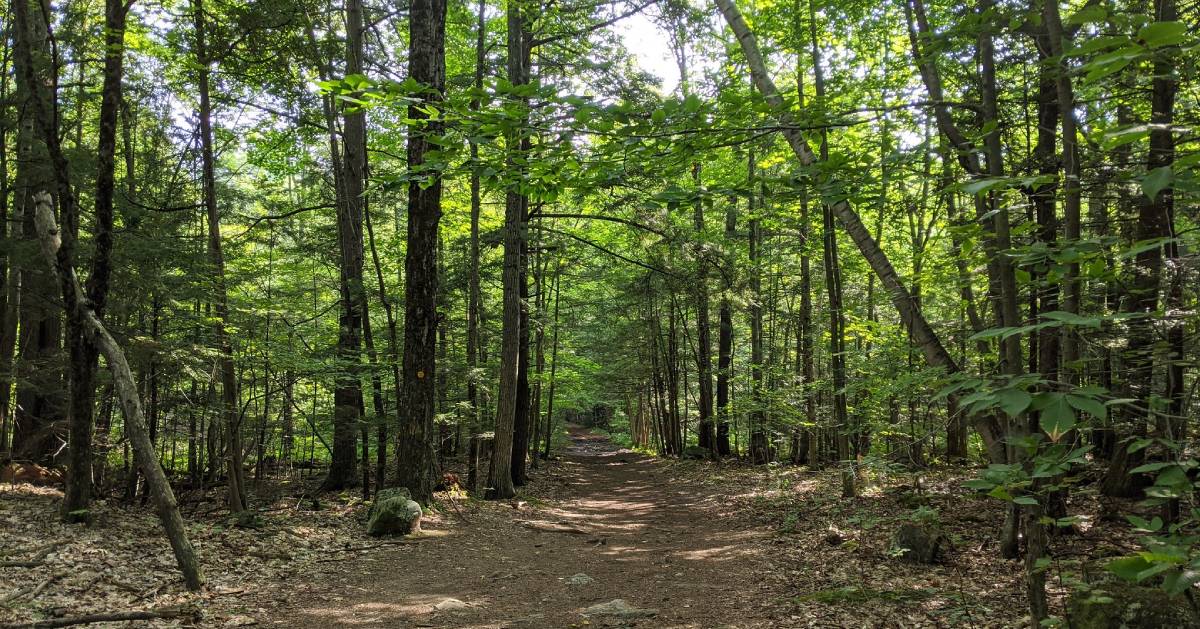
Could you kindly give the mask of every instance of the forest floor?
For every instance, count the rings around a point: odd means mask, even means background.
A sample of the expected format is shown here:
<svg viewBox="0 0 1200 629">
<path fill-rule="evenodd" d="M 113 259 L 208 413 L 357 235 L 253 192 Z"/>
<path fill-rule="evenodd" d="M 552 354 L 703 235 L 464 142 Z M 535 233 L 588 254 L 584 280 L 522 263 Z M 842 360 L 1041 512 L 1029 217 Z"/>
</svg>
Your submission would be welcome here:
<svg viewBox="0 0 1200 629">
<path fill-rule="evenodd" d="M 839 499 L 837 471 L 655 459 L 615 446 L 605 438 L 572 426 L 562 458 L 545 463 L 515 501 L 483 502 L 444 492 L 416 539 L 376 540 L 363 535 L 365 504 L 352 494 L 311 495 L 298 485 L 277 487 L 256 528 L 240 528 L 214 514 L 220 495 L 184 500 L 190 532 L 204 562 L 209 587 L 200 596 L 184 592 L 152 513 L 100 504 L 92 527 L 60 525 L 54 515 L 60 492 L 26 485 L 0 487 L 0 626 L 7 622 L 184 605 L 199 611 L 199 620 L 158 620 L 153 626 L 189 626 L 544 628 L 598 626 L 685 628 L 842 627 L 1015 627 L 1026 623 L 1021 565 L 998 557 L 994 534 L 1003 514 L 1000 501 L 972 496 L 962 486 L 964 471 L 925 471 L 915 492 L 913 475 L 873 477 L 858 500 Z M 1073 498 L 1071 513 L 1081 513 L 1080 534 L 1055 539 L 1051 597 L 1058 606 L 1066 589 L 1060 577 L 1099 557 L 1128 553 L 1135 547 L 1119 523 L 1098 516 L 1101 506 L 1092 495 Z M 938 519 L 955 546 L 942 564 L 919 565 L 902 562 L 892 550 L 891 533 L 916 514 Z M 34 566 L 10 567 L 5 563 L 39 557 Z"/>
</svg>

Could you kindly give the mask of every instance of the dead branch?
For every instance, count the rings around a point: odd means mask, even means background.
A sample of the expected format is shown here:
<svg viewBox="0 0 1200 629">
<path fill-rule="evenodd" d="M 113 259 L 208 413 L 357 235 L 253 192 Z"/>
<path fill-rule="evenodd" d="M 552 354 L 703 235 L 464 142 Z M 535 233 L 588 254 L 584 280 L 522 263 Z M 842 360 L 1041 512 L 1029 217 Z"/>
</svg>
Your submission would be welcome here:
<svg viewBox="0 0 1200 629">
<path fill-rule="evenodd" d="M 98 613 L 72 617 L 49 619 L 24 623 L 12 623 L 0 624 L 0 629 L 39 629 L 70 626 L 103 622 L 119 622 L 168 618 L 195 617 L 199 611 L 194 607 L 186 606 L 134 611 Z"/>
</svg>

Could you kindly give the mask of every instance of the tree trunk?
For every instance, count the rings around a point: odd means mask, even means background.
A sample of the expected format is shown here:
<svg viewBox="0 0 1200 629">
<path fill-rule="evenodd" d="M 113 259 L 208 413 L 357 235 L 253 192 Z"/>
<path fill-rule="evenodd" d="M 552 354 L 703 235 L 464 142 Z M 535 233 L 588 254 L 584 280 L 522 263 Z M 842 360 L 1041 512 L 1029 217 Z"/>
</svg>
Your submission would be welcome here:
<svg viewBox="0 0 1200 629">
<path fill-rule="evenodd" d="M 554 422 L 553 410 L 555 391 L 557 359 L 559 344 L 558 340 L 559 324 L 560 286 L 562 266 L 561 262 L 556 264 L 555 274 L 552 283 L 554 292 L 553 325 L 549 382 L 547 397 L 543 458 L 549 458 L 551 452 Z"/>
<path fill-rule="evenodd" d="M 480 283 L 480 254 L 481 170 L 478 145 L 473 136 L 469 140 L 471 169 L 470 184 L 470 249 L 468 259 L 468 303 L 466 359 L 468 369 L 467 380 L 467 400 L 470 405 L 470 433 L 474 435 L 483 429 L 480 411 L 481 407 L 478 385 L 480 375 L 477 371 L 480 360 L 480 310 L 482 295 Z M 478 0 L 477 15 L 474 84 L 477 91 L 482 91 L 486 59 L 486 0 Z M 470 110 L 477 113 L 481 106 L 479 97 L 470 100 Z"/>
<path fill-rule="evenodd" d="M 159 518 L 165 530 L 188 589 L 194 591 L 201 590 L 204 581 L 195 552 L 188 539 L 175 497 L 159 463 L 146 429 L 136 385 L 122 350 L 87 304 L 83 287 L 79 285 L 73 268 L 64 265 L 60 254 L 62 235 L 55 221 L 50 196 L 42 192 L 36 199 L 36 228 L 40 236 L 41 249 L 53 275 L 57 275 L 61 286 L 71 288 L 71 294 L 62 296 L 78 312 L 93 343 L 105 357 L 116 387 L 138 464 L 147 481 L 149 493 L 154 496 Z"/>
<path fill-rule="evenodd" d="M 731 452 L 729 434 L 730 413 L 729 408 L 729 395 L 732 361 L 733 326 L 732 317 L 732 305 L 730 293 L 733 289 L 727 282 L 723 290 L 719 315 L 718 359 L 716 391 L 716 413 L 718 418 L 716 436 L 716 451 L 718 456 L 729 456 Z M 736 235 L 736 198 L 730 198 L 725 217 L 724 239 L 727 246 L 731 246 Z M 732 278 L 733 260 L 727 260 L 725 278 Z"/>
<path fill-rule="evenodd" d="M 227 331 L 229 324 L 228 300 L 220 226 L 220 215 L 217 204 L 215 182 L 215 163 L 211 120 L 212 110 L 210 99 L 210 62 L 206 42 L 206 17 L 202 0 L 193 0 L 192 7 L 193 12 L 198 88 L 200 98 L 199 109 L 203 199 L 207 218 L 207 249 L 213 275 L 214 290 L 213 299 L 216 311 L 213 321 L 215 338 L 220 354 L 219 360 L 222 389 L 222 409 L 225 428 L 228 432 L 226 457 L 228 477 L 227 507 L 237 513 L 245 510 L 242 456 L 241 421 L 239 410 L 239 397 L 232 345 Z"/>
<path fill-rule="evenodd" d="M 17 328 L 19 348 L 13 426 L 11 441 L 14 457 L 48 465 L 55 449 L 53 436 L 66 419 L 67 403 L 62 371 L 58 369 L 62 320 L 55 302 L 58 291 L 44 266 L 29 258 L 13 260 L 13 265 L 20 269 L 20 295 Z M 23 239 L 31 245 L 38 239 L 34 222 L 34 195 L 41 191 L 56 190 L 55 176 L 44 134 L 35 112 L 39 106 L 50 113 L 53 96 L 45 94 L 47 86 L 57 85 L 42 2 L 35 0 L 16 0 L 12 3 L 14 16 L 13 30 L 16 101 L 19 114 L 17 136 L 17 167 L 14 194 L 16 203 L 14 224 L 21 225 Z M 57 123 L 50 132 L 58 139 Z M 49 113 L 46 122 L 55 123 Z"/>
<path fill-rule="evenodd" d="M 329 491 L 355 486 L 359 483 L 357 441 L 363 419 L 359 410 L 362 396 L 360 376 L 361 335 L 363 314 L 363 214 L 366 165 L 365 112 L 350 104 L 343 104 L 342 169 L 340 180 L 343 193 L 337 205 L 340 304 L 338 337 L 336 354 L 339 362 L 334 380 L 333 453 L 323 487 Z M 346 33 L 346 75 L 362 74 L 363 54 L 363 6 L 361 0 L 348 0 L 345 5 Z"/>
<path fill-rule="evenodd" d="M 399 429 L 397 459 L 399 483 L 410 489 L 415 500 L 426 504 L 432 500 L 436 464 L 433 441 L 436 388 L 436 364 L 438 313 L 436 308 L 438 284 L 437 269 L 438 226 L 441 215 L 441 172 L 427 164 L 426 154 L 437 147 L 431 139 L 441 135 L 444 122 L 429 119 L 422 109 L 424 102 L 409 107 L 409 117 L 415 122 L 410 129 L 407 158 L 410 173 L 418 176 L 409 183 L 407 247 L 405 262 L 405 319 L 403 371 L 405 409 Z M 414 0 L 410 12 L 409 76 L 422 84 L 424 101 L 436 105 L 445 98 L 445 38 L 446 0 Z"/>
<path fill-rule="evenodd" d="M 490 497 L 498 499 L 511 498 L 515 493 L 511 475 L 514 434 L 518 410 L 521 333 L 521 266 L 523 258 L 526 199 L 517 189 L 517 183 L 511 183 L 506 192 L 504 229 L 504 249 L 502 279 L 503 307 L 499 395 L 495 428 L 495 443 L 490 482 Z M 508 80 L 514 86 L 527 84 L 524 21 L 520 5 L 511 2 L 506 10 L 507 30 Z M 515 176 L 521 170 L 519 153 L 524 144 L 525 124 L 517 124 L 506 134 L 507 166 L 510 176 Z M 517 102 L 522 109 L 521 120 L 527 122 L 527 102 Z"/>
<path fill-rule="evenodd" d="M 97 212 L 93 264 L 86 294 L 92 312 L 99 320 L 107 297 L 112 243 L 112 202 L 117 113 L 119 105 L 125 4 L 109 1 L 106 10 L 106 51 L 99 137 L 96 208 Z M 86 520 L 92 490 L 92 434 L 94 373 L 97 351 L 86 334 L 82 311 L 74 306 L 78 296 L 65 275 L 59 275 L 64 304 L 67 308 L 67 333 L 70 350 L 69 380 L 71 394 L 70 473 L 61 514 L 65 521 Z M 68 162 L 60 145 L 57 120 L 53 108 L 57 94 L 45 89 L 50 84 L 37 85 L 30 92 L 30 113 L 38 128 L 53 170 L 56 190 L 66 231 L 56 249 L 57 263 L 64 268 L 73 268 L 73 247 L 78 234 L 79 211 L 71 182 Z M 35 85 L 39 67 L 34 59 L 30 17 L 27 4 L 18 3 L 15 12 L 20 48 L 19 52 L 22 78 L 28 85 Z M 52 212 L 50 196 L 46 195 L 46 211 Z M 39 28 L 50 28 L 42 23 Z"/>
</svg>

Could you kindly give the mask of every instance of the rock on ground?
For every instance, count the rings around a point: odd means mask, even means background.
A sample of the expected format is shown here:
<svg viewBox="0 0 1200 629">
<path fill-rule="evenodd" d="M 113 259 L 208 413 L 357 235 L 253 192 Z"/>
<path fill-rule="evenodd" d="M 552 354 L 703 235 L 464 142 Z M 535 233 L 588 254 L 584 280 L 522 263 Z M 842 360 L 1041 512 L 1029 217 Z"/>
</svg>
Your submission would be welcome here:
<svg viewBox="0 0 1200 629">
<path fill-rule="evenodd" d="M 631 606 L 622 599 L 615 599 L 608 602 L 593 605 L 583 610 L 583 615 L 588 616 L 602 616 L 620 618 L 646 618 L 655 616 L 659 613 L 657 609 L 644 608 L 638 608 Z"/>
<path fill-rule="evenodd" d="M 583 586 L 593 584 L 594 579 L 583 573 L 578 573 L 566 578 L 565 581 L 568 585 L 577 586 Z"/>
<path fill-rule="evenodd" d="M 372 536 L 395 535 L 406 535 L 420 531 L 420 523 L 422 512 L 420 505 L 411 499 L 411 494 L 407 488 L 384 489 L 378 493 L 370 510 L 367 526 L 367 533 Z"/>
<path fill-rule="evenodd" d="M 893 538 L 893 547 L 904 560 L 917 563 L 933 564 L 944 558 L 944 554 L 950 549 L 950 541 L 937 527 L 920 525 L 913 523 L 905 523 L 900 526 Z"/>
</svg>

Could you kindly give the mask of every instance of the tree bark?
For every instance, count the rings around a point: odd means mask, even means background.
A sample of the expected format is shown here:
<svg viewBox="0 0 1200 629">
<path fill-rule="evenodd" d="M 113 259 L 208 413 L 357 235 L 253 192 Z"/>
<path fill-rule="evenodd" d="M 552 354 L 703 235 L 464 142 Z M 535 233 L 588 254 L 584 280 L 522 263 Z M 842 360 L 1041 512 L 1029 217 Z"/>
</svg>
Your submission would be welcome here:
<svg viewBox="0 0 1200 629">
<path fill-rule="evenodd" d="M 44 267 L 31 258 L 14 258 L 13 265 L 19 269 L 18 352 L 16 374 L 16 391 L 11 445 L 14 457 L 49 465 L 54 449 L 52 436 L 67 417 L 66 389 L 62 372 L 58 367 L 63 323 L 58 307 L 53 305 L 58 290 Z M 40 0 L 16 0 L 12 3 L 15 83 L 18 113 L 17 146 L 17 166 L 14 191 L 16 223 L 20 225 L 24 241 L 32 247 L 38 241 L 34 219 L 34 194 L 58 188 L 45 137 L 52 134 L 58 142 L 57 120 L 52 115 L 51 98 L 44 92 L 57 86 L 56 70 L 50 55 L 48 29 Z M 43 131 L 35 112 L 40 108 L 46 112 L 46 123 L 53 126 L 49 133 Z"/>
<path fill-rule="evenodd" d="M 511 183 L 505 194 L 504 249 L 502 279 L 503 303 L 499 395 L 495 428 L 495 443 L 490 482 L 490 497 L 497 499 L 511 498 L 515 493 L 512 478 L 513 445 L 518 409 L 521 333 L 521 269 L 525 239 L 526 198 L 517 190 L 517 183 Z M 528 84 L 524 19 L 520 4 L 514 1 L 508 5 L 506 14 L 507 28 L 508 80 L 513 87 Z M 528 119 L 527 103 L 519 99 L 518 105 L 522 110 L 521 121 L 506 134 L 507 166 L 511 176 L 521 172 L 520 156 Z"/>
<path fill-rule="evenodd" d="M 147 432 L 136 385 L 123 351 L 87 304 L 83 287 L 79 285 L 73 268 L 64 265 L 60 254 L 62 235 L 55 220 L 49 194 L 41 193 L 36 200 L 36 221 L 43 255 L 62 286 L 71 290 L 71 296 L 64 295 L 64 300 L 77 310 L 92 341 L 106 359 L 126 420 L 126 424 L 138 464 L 147 482 L 149 493 L 154 497 L 157 511 L 188 589 L 194 591 L 202 589 L 204 580 L 196 554 L 187 537 L 186 530 L 173 493 L 160 465 Z"/>
<path fill-rule="evenodd" d="M 207 24 L 203 0 L 192 0 L 199 98 L 199 115 L 202 168 L 202 190 L 207 219 L 207 249 L 213 276 L 213 300 L 216 312 L 213 321 L 215 338 L 220 354 L 219 362 L 222 391 L 222 414 L 227 435 L 226 456 L 228 479 L 227 507 L 236 513 L 246 510 L 243 477 L 241 427 L 238 386 L 232 345 L 227 331 L 229 324 L 228 298 L 220 226 L 220 216 L 216 196 L 211 102 L 210 97 L 210 59 L 206 42 Z"/>
<path fill-rule="evenodd" d="M 731 283 L 734 261 L 730 258 L 725 261 L 726 270 L 724 274 L 726 282 L 722 292 L 719 314 L 718 347 L 716 389 L 716 411 L 717 419 L 716 442 L 716 452 L 718 456 L 729 456 L 731 452 L 729 432 L 730 428 L 729 394 L 732 365 L 733 322 L 732 318 Z M 730 197 L 725 215 L 724 242 L 727 247 L 731 247 L 736 236 L 736 197 Z"/>
<path fill-rule="evenodd" d="M 429 162 L 427 154 L 436 149 L 435 140 L 442 133 L 444 122 L 430 118 L 422 110 L 425 102 L 437 106 L 445 97 L 445 26 L 447 9 L 445 0 L 414 0 L 410 10 L 409 76 L 423 85 L 423 103 L 410 105 L 409 116 L 415 122 L 410 129 L 407 158 L 411 179 L 409 185 L 407 247 L 405 262 L 405 321 L 403 371 L 405 409 L 398 436 L 397 466 L 400 484 L 410 489 L 415 500 L 426 504 L 432 500 L 436 462 L 433 441 L 435 433 L 436 362 L 438 317 L 437 306 L 438 278 L 437 274 L 438 226 L 441 215 L 442 178 L 439 164 Z"/>
<path fill-rule="evenodd" d="M 123 0 L 105 0 L 105 53 L 97 154 L 95 210 L 95 228 L 92 263 L 85 290 L 93 312 L 98 320 L 103 321 L 111 274 L 111 260 L 113 244 L 113 201 L 115 185 L 115 166 L 116 132 L 122 96 L 122 79 L 126 17 L 129 4 Z M 68 340 L 72 344 L 70 413 L 71 421 L 70 471 L 62 511 L 64 519 L 71 521 L 88 508 L 92 491 L 93 454 L 92 449 L 95 376 L 99 351 L 82 330 L 76 330 L 76 337 Z"/>
<path fill-rule="evenodd" d="M 342 169 L 340 180 L 343 191 L 337 210 L 340 306 L 337 351 L 338 364 L 334 383 L 333 453 L 323 487 L 331 491 L 359 484 L 357 446 L 361 423 L 360 403 L 362 396 L 360 374 L 363 293 L 363 222 L 364 192 L 367 162 L 365 129 L 366 125 L 365 112 L 353 104 L 343 104 Z M 345 5 L 346 33 L 346 75 L 361 75 L 363 64 L 363 6 L 361 0 L 348 0 Z"/>
</svg>

